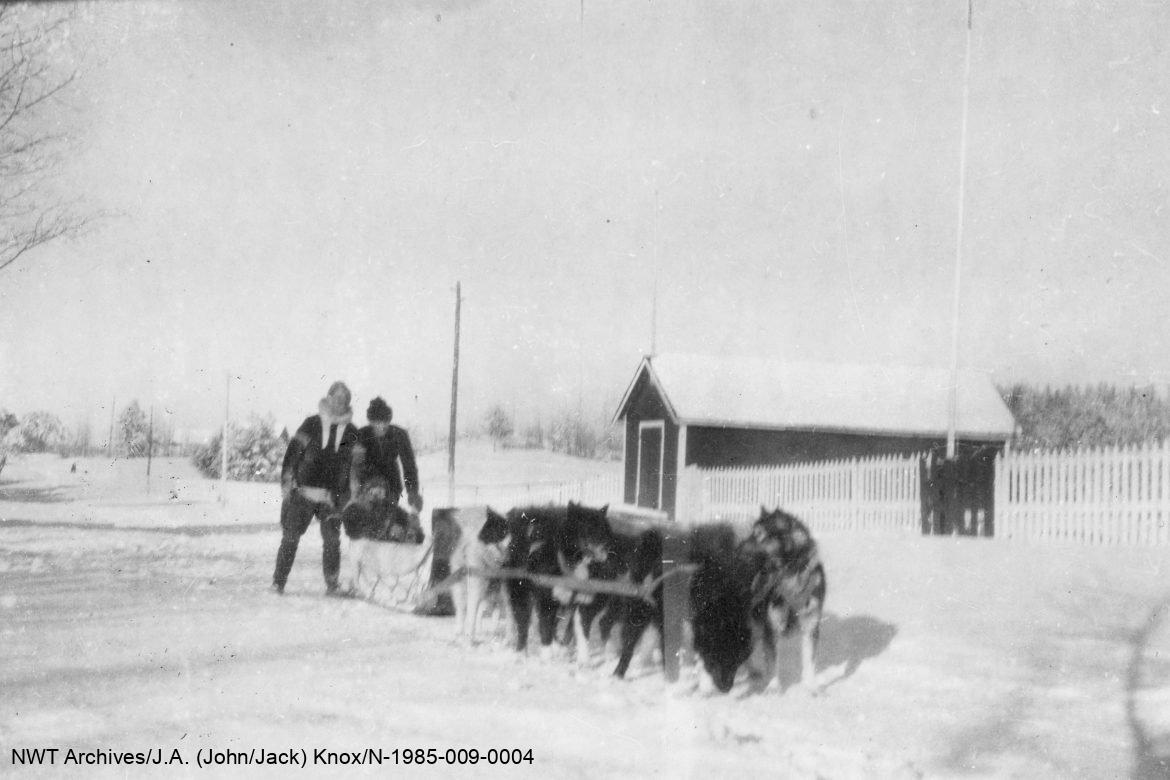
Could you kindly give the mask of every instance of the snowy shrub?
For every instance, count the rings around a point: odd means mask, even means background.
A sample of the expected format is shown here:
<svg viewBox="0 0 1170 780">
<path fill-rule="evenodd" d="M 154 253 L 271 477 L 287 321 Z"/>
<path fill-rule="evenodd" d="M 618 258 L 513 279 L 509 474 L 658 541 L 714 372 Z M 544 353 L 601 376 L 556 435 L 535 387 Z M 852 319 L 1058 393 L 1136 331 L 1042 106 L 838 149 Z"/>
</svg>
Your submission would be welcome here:
<svg viewBox="0 0 1170 780">
<path fill-rule="evenodd" d="M 59 447 L 65 436 L 65 429 L 59 418 L 49 412 L 38 411 L 30 413 L 23 418 L 16 427 L 9 429 L 4 438 L 4 445 L 7 449 L 18 452 L 37 453 L 53 451 Z"/>
<path fill-rule="evenodd" d="M 147 455 L 149 425 L 146 414 L 141 408 L 137 400 L 132 400 L 128 406 L 124 409 L 118 419 L 118 429 L 121 440 L 118 444 L 123 453 L 129 457 L 143 457 Z"/>
<path fill-rule="evenodd" d="M 273 417 L 252 415 L 246 425 L 228 425 L 228 478 L 237 481 L 249 481 L 272 482 L 279 481 L 282 462 L 288 442 L 287 434 L 276 435 Z M 221 477 L 222 454 L 221 447 L 222 433 L 216 435 L 205 445 L 199 448 L 193 457 L 194 464 L 206 477 L 217 478 Z"/>
</svg>

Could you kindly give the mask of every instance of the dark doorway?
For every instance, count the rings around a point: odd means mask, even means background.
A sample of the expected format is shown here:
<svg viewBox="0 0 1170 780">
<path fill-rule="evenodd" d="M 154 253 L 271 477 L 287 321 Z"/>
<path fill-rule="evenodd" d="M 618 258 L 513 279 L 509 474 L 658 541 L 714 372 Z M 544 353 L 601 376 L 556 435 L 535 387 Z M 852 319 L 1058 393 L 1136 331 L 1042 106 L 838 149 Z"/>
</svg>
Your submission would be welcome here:
<svg viewBox="0 0 1170 780">
<path fill-rule="evenodd" d="M 637 505 L 645 508 L 660 509 L 662 472 L 663 426 L 644 423 L 639 431 L 639 447 Z"/>
</svg>

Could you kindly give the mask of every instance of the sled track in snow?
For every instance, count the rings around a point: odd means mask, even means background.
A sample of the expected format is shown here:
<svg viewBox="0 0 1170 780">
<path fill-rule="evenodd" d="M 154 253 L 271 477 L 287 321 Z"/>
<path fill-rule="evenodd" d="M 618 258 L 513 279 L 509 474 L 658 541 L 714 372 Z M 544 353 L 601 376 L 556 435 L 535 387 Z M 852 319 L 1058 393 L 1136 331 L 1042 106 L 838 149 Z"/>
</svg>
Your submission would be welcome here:
<svg viewBox="0 0 1170 780">
<path fill-rule="evenodd" d="M 224 534 L 239 534 L 272 533 L 274 529 L 279 533 L 279 527 L 273 522 L 256 523 L 187 525 L 170 527 L 122 525 L 107 523 L 64 521 L 37 521 L 16 518 L 12 519 L 0 519 L 0 529 L 21 528 L 58 529 L 134 533 L 151 533 L 197 537 Z"/>
</svg>

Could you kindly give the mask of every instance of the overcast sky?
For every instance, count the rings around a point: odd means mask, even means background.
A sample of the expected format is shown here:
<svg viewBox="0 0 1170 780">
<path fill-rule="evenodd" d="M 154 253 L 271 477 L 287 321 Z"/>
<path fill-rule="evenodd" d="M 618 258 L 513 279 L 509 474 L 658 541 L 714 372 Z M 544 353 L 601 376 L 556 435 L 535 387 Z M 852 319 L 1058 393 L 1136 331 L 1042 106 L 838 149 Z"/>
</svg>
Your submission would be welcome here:
<svg viewBox="0 0 1170 780">
<path fill-rule="evenodd" d="M 839 361 L 949 365 L 966 2 L 622 2 L 566 0 L 459 2 L 310 2 L 101 3 L 80 6 L 70 40 L 81 78 L 55 121 L 74 136 L 77 154 L 61 173 L 61 187 L 109 215 L 79 240 L 43 247 L 0 274 L 0 408 L 56 410 L 68 425 L 89 415 L 101 431 L 112 399 L 154 404 L 180 427 L 211 428 L 222 414 L 225 378 L 231 372 L 233 412 L 272 412 L 280 425 L 296 426 L 335 378 L 351 383 L 359 420 L 374 393 L 386 396 L 400 421 L 423 434 L 443 429 L 449 400 L 455 282 L 464 284 L 460 421 L 473 422 L 496 400 L 527 418 L 582 404 L 589 413 L 611 412 L 651 340 L 651 290 L 658 279 L 658 350 Z M 1168 232 L 1170 5 L 1162 2 L 977 2 L 974 17 L 963 255 L 961 362 L 1000 381 L 1170 383 L 1170 236 Z"/>
</svg>

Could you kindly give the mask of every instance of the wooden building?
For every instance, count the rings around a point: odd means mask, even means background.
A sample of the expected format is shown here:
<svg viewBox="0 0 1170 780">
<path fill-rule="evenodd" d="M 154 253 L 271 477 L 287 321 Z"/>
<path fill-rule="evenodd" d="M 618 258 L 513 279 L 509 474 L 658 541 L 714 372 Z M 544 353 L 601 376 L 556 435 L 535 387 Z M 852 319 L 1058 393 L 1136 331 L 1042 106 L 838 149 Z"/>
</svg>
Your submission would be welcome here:
<svg viewBox="0 0 1170 780">
<path fill-rule="evenodd" d="M 950 372 L 945 369 L 788 362 L 675 354 L 666 354 L 642 359 L 614 417 L 624 422 L 624 502 L 665 511 L 673 518 L 677 496 L 678 476 L 686 465 L 707 468 L 778 465 L 836 459 L 944 452 L 948 425 Z M 983 374 L 965 371 L 958 374 L 957 439 L 961 453 L 972 453 L 989 462 L 1012 435 L 1015 421 L 990 380 Z M 974 493 L 992 495 L 990 469 Z"/>
</svg>

